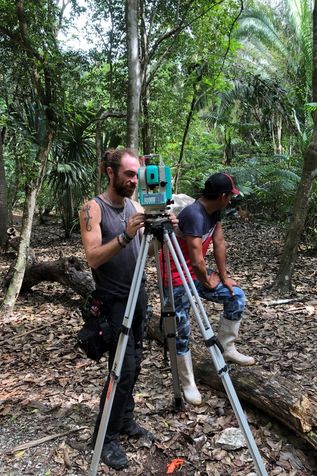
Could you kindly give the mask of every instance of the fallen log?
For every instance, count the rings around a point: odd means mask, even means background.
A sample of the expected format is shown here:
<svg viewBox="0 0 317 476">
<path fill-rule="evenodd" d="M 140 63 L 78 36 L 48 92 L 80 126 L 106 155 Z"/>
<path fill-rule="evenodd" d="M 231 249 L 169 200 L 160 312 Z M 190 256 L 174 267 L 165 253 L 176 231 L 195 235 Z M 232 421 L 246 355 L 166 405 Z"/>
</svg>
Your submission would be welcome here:
<svg viewBox="0 0 317 476">
<path fill-rule="evenodd" d="M 53 282 L 57 282 L 72 289 L 81 296 L 86 297 L 95 287 L 91 272 L 85 269 L 83 263 L 76 257 L 73 256 L 69 257 L 61 257 L 57 260 L 49 262 L 38 262 L 33 259 L 28 261 L 21 289 L 21 293 L 27 291 L 37 284 L 44 281 Z M 10 283 L 10 277 L 12 273 L 12 266 L 4 280 L 4 288 Z"/>
<path fill-rule="evenodd" d="M 72 289 L 81 296 L 86 297 L 95 287 L 91 272 L 85 268 L 83 262 L 74 256 L 68 257 L 60 256 L 58 260 L 43 262 L 38 262 L 35 254 L 33 248 L 28 248 L 27 262 L 21 289 L 22 293 L 27 291 L 37 284 L 44 281 L 57 282 Z M 8 239 L 8 245 L 16 251 L 18 250 L 20 236 L 18 231 L 14 227 L 7 229 Z M 3 281 L 4 290 L 8 287 L 13 275 L 15 263 L 13 261 Z"/>
<path fill-rule="evenodd" d="M 317 396 L 298 385 L 291 379 L 287 379 L 279 375 L 274 375 L 261 369 L 260 366 L 248 367 L 240 367 L 236 365 L 231 365 L 230 377 L 239 398 L 278 420 L 317 450 Z M 208 348 L 193 343 L 191 348 L 194 370 L 197 381 L 201 381 L 217 391 L 224 393 L 224 388 L 221 379 L 216 373 Z M 159 326 L 159 319 L 153 316 L 148 327 L 148 336 L 162 343 L 163 336 Z"/>
<path fill-rule="evenodd" d="M 50 262 L 43 262 L 34 264 L 26 269 L 21 291 L 23 292 L 31 288 L 35 285 L 43 281 L 57 282 L 71 288 L 78 294 L 85 297 L 94 289 L 94 284 L 92 276 L 89 271 L 85 270 L 83 264 L 77 257 L 72 256 L 67 258 L 63 257 L 57 260 Z"/>
</svg>

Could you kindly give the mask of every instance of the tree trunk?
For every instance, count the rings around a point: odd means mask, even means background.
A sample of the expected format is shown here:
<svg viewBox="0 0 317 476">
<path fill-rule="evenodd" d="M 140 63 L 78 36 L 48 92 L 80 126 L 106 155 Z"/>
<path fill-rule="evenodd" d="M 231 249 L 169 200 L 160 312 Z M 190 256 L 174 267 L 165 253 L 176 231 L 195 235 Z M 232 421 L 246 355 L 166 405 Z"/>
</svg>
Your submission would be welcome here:
<svg viewBox="0 0 317 476">
<path fill-rule="evenodd" d="M 140 63 L 139 56 L 138 33 L 138 0 L 126 0 L 125 8 L 126 10 L 127 47 L 128 51 L 128 96 L 127 119 L 127 146 L 137 152 L 138 148 L 138 134 L 139 122 L 140 100 L 141 86 Z"/>
<path fill-rule="evenodd" d="M 282 137 L 282 116 L 278 114 L 276 123 L 277 133 L 277 142 L 278 146 L 277 151 L 278 154 L 283 154 Z"/>
<path fill-rule="evenodd" d="M 141 59 L 142 57 L 141 66 L 141 94 L 142 116 L 142 138 L 143 154 L 147 155 L 152 152 L 152 143 L 150 123 L 149 107 L 150 97 L 150 83 L 148 82 L 148 78 L 147 73 L 149 61 L 149 50 L 147 30 L 146 24 L 147 25 L 145 13 L 144 8 L 144 1 L 140 0 L 139 6 L 140 22 L 140 39 Z"/>
<path fill-rule="evenodd" d="M 9 286 L 6 293 L 2 307 L 5 313 L 10 314 L 13 309 L 21 288 L 27 263 L 28 249 L 30 242 L 34 212 L 36 203 L 37 189 L 27 191 L 24 207 L 22 225 L 18 255 L 14 268 L 14 272 Z"/>
<path fill-rule="evenodd" d="M 184 154 L 185 145 L 190 126 L 194 112 L 196 103 L 197 95 L 196 85 L 195 87 L 194 85 L 194 94 L 191 102 L 191 106 L 188 114 L 184 131 L 182 140 L 180 153 L 178 161 L 176 167 L 173 186 L 174 192 L 176 195 L 178 192 L 178 187 L 180 175 L 181 165 L 183 160 Z"/>
<path fill-rule="evenodd" d="M 288 230 L 285 244 L 277 276 L 273 284 L 273 289 L 287 292 L 292 290 L 292 279 L 297 253 L 297 249 L 304 226 L 307 214 L 312 186 L 317 170 L 317 113 L 315 110 L 314 115 L 314 124 L 312 140 L 306 151 L 304 158 L 303 169 L 301 179 L 297 191 L 293 211 L 292 219 Z M 312 81 L 313 89 L 312 93 L 313 101 L 317 102 L 317 8 L 317 4 L 315 0 L 313 15 L 313 74 Z"/>
<path fill-rule="evenodd" d="M 19 188 L 19 180 L 22 175 L 23 177 L 22 162 L 20 157 L 19 157 L 17 141 L 15 133 L 11 131 L 10 137 L 11 147 L 14 158 L 15 163 L 14 168 L 15 172 L 13 182 L 11 182 L 10 187 L 8 191 L 8 212 L 9 226 L 14 225 L 13 220 L 13 210 L 15 205 L 17 201 L 18 192 Z"/>
<path fill-rule="evenodd" d="M 142 135 L 143 153 L 146 155 L 152 153 L 152 145 L 150 125 L 149 108 L 149 87 L 146 83 L 146 78 L 145 80 L 143 88 L 141 102 L 142 100 Z"/>
<path fill-rule="evenodd" d="M 108 33 L 108 39 L 109 37 L 108 45 L 108 49 L 107 62 L 109 66 L 109 71 L 107 76 L 108 80 L 109 100 L 109 109 L 112 110 L 113 108 L 114 83 L 113 64 L 113 50 L 115 49 L 114 44 L 114 36 L 115 38 L 114 32 L 115 28 L 114 23 L 114 11 L 113 11 L 115 3 L 110 1 L 108 4 L 108 10 L 110 17 L 110 21 L 111 27 Z"/>
<path fill-rule="evenodd" d="M 317 399 L 315 395 L 311 395 L 300 388 L 297 388 L 294 382 L 280 376 L 276 378 L 271 373 L 253 368 L 239 368 L 235 366 L 234 371 L 230 376 L 239 398 L 263 411 L 268 415 L 278 420 L 299 436 L 310 444 L 313 448 L 317 449 L 317 435 L 316 430 L 317 420 L 316 416 L 317 412 Z M 209 351 L 205 353 L 197 347 L 193 352 L 195 375 L 204 383 L 219 391 L 225 391 L 221 379 L 214 369 L 211 357 L 207 358 Z"/>
<path fill-rule="evenodd" d="M 101 121 L 97 119 L 96 126 L 95 144 L 96 146 L 96 175 L 95 190 L 95 194 L 96 196 L 100 194 L 101 192 L 101 176 L 100 165 L 102 154 L 102 138 Z"/>
<path fill-rule="evenodd" d="M 272 137 L 273 151 L 275 155 L 277 152 L 277 148 L 275 136 L 274 123 L 274 117 L 273 117 L 270 124 L 271 134 Z"/>
<path fill-rule="evenodd" d="M 234 365 L 234 372 L 229 375 L 239 398 L 247 403 L 253 405 L 281 422 L 304 440 L 308 442 L 313 448 L 317 449 L 317 435 L 316 431 L 317 423 L 317 397 L 304 389 L 296 386 L 293 381 L 279 376 L 276 379 L 275 376 L 256 367 L 251 368 L 241 367 Z M 193 341 L 191 350 L 195 375 L 198 380 L 220 392 L 226 393 L 221 379 L 217 373 L 213 364 L 211 356 L 206 347 L 197 345 Z M 159 318 L 154 318 L 150 321 L 149 330 L 149 335 L 162 343 L 163 339 L 159 324 Z"/>
<path fill-rule="evenodd" d="M 224 139 L 225 144 L 224 151 L 224 162 L 225 166 L 229 166 L 228 167 L 232 165 L 232 161 L 234 156 L 234 149 L 232 143 L 230 132 L 229 130 L 228 135 L 227 135 L 225 130 Z"/>
<path fill-rule="evenodd" d="M 20 241 L 18 255 L 12 279 L 8 288 L 1 308 L 5 315 L 9 315 L 12 313 L 15 303 L 20 291 L 22 284 L 26 267 L 29 246 L 31 235 L 37 195 L 40 190 L 46 169 L 48 155 L 51 148 L 53 137 L 52 131 L 48 129 L 47 132 L 45 144 L 41 146 L 37 156 L 37 161 L 39 165 L 39 173 L 33 187 L 29 186 L 26 193 L 26 198 L 24 208 Z"/>
<path fill-rule="evenodd" d="M 286 292 L 291 291 L 292 287 L 292 278 L 297 255 L 298 246 L 305 222 L 308 209 L 311 190 L 317 167 L 317 143 L 311 143 L 308 148 L 305 154 L 303 169 L 295 200 L 292 219 L 288 231 L 277 275 L 273 285 L 273 289 Z"/>
<path fill-rule="evenodd" d="M 4 247 L 6 243 L 7 239 L 8 217 L 8 211 L 7 190 L 7 185 L 5 173 L 3 151 L 3 147 L 5 132 L 5 128 L 0 129 L 0 247 Z"/>
</svg>

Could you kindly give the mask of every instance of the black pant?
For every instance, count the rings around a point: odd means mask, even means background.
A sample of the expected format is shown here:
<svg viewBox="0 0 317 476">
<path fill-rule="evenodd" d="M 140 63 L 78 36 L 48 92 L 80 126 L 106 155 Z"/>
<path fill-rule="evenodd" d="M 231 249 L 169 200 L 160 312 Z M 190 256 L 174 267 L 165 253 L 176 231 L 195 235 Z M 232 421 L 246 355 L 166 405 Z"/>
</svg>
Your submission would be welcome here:
<svg viewBox="0 0 317 476">
<path fill-rule="evenodd" d="M 134 403 L 133 390 L 141 369 L 142 353 L 142 345 L 147 298 L 144 288 L 141 288 L 137 302 L 123 362 L 120 379 L 117 384 L 116 390 L 104 443 L 117 439 L 120 433 L 130 424 L 133 419 Z M 113 337 L 113 342 L 110 349 L 108 362 L 110 371 L 112 367 L 115 355 L 122 322 L 127 302 L 127 299 L 117 298 L 111 297 L 106 303 L 106 310 Z M 109 382 L 109 375 L 101 396 L 99 413 L 96 421 L 94 433 L 97 436 L 104 406 Z"/>
</svg>

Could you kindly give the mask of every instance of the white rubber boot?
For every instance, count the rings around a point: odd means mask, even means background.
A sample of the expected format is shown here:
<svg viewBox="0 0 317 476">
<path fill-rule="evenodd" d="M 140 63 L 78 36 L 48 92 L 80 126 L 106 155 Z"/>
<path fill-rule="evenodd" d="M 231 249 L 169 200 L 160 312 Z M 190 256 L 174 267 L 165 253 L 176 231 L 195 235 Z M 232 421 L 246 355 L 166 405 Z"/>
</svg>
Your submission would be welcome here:
<svg viewBox="0 0 317 476">
<path fill-rule="evenodd" d="M 249 366 L 255 364 L 255 359 L 252 357 L 243 354 L 237 351 L 234 344 L 236 339 L 237 339 L 241 321 L 234 321 L 226 319 L 222 317 L 220 321 L 219 331 L 217 336 L 223 348 L 224 348 L 223 357 L 225 361 L 230 361 L 239 364 L 243 366 Z"/>
<path fill-rule="evenodd" d="M 187 350 L 187 353 L 183 355 L 177 355 L 177 360 L 178 372 L 185 400 L 189 403 L 193 405 L 200 405 L 202 401 L 201 395 L 197 387 L 194 379 L 192 361 L 191 356 L 191 352 Z"/>
</svg>

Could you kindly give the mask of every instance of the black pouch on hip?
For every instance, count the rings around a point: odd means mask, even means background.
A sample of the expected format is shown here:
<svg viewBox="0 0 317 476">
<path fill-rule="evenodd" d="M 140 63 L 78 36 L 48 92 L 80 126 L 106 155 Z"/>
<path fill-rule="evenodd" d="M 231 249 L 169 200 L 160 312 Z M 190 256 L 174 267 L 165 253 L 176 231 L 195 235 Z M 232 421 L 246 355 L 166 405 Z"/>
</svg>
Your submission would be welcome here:
<svg viewBox="0 0 317 476">
<path fill-rule="evenodd" d="M 96 291 L 94 291 L 87 299 L 81 310 L 84 321 L 84 325 L 77 335 L 77 345 L 86 353 L 87 357 L 95 361 L 99 361 L 103 354 L 109 350 L 112 339 L 112 333 L 108 321 L 103 297 Z"/>
</svg>

